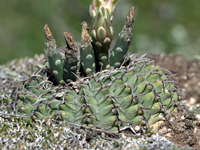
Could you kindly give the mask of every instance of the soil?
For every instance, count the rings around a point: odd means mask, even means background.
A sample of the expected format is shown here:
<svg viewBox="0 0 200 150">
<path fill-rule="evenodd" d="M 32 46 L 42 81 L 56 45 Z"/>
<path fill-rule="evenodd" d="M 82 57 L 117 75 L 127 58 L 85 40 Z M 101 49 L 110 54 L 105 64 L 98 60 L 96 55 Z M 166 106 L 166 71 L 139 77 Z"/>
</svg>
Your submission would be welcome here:
<svg viewBox="0 0 200 150">
<path fill-rule="evenodd" d="M 175 117 L 173 121 L 165 122 L 161 124 L 158 132 L 174 143 L 179 145 L 183 147 L 188 146 L 200 149 L 200 118 L 196 119 L 198 120 L 192 120 L 194 119 L 192 113 L 187 109 L 191 110 L 195 106 L 200 108 L 200 61 L 196 60 L 197 59 L 188 60 L 183 56 L 177 55 L 171 56 L 163 54 L 148 54 L 148 57 L 153 60 L 155 60 L 154 64 L 160 66 L 160 67 L 168 69 L 171 73 L 176 74 L 173 78 L 176 82 L 176 83 L 181 90 L 183 94 L 183 99 L 185 100 L 181 101 L 187 105 L 182 107 L 184 108 L 178 110 L 174 116 Z M 185 114 L 184 116 L 181 114 Z"/>
</svg>

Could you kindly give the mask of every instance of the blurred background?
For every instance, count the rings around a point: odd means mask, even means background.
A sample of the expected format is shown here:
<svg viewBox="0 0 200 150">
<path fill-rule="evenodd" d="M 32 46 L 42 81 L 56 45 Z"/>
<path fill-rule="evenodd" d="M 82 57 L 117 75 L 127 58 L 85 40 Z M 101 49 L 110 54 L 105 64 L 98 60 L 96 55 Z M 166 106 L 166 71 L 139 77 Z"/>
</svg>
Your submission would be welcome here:
<svg viewBox="0 0 200 150">
<path fill-rule="evenodd" d="M 81 21 L 87 21 L 89 28 L 91 23 L 89 13 L 89 6 L 92 0 L 61 0 L 57 1 L 53 0 L 36 0 L 32 1 L 28 0 L 1 0 L 0 5 L 0 65 L 16 58 L 27 57 L 32 57 L 36 54 L 44 53 L 45 44 L 45 38 L 43 30 L 44 25 L 48 24 L 53 35 L 56 40 L 58 47 L 63 47 L 65 43 L 63 35 L 64 31 L 69 32 L 73 37 L 74 41 L 80 42 L 81 28 Z M 177 54 L 185 55 L 188 59 L 195 58 L 200 58 L 200 0 L 194 0 L 190 1 L 186 0 L 178 0 L 174 1 L 164 0 L 150 0 L 152 1 L 144 0 L 145 1 L 137 0 L 119 0 L 114 13 L 114 20 L 112 24 L 114 28 L 114 40 L 116 40 L 118 34 L 124 25 L 127 12 L 132 6 L 136 6 L 137 8 L 135 12 L 135 29 L 133 33 L 133 39 L 129 51 L 136 53 L 144 53 L 148 52 L 161 53 L 166 53 L 170 55 Z"/>
</svg>

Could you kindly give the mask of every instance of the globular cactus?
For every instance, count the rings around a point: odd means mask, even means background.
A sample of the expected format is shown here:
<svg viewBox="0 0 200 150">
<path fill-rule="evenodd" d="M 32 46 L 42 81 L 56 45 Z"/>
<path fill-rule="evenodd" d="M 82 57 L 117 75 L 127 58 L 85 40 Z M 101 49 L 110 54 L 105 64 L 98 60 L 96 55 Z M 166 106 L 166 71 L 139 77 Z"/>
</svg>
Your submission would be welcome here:
<svg viewBox="0 0 200 150">
<path fill-rule="evenodd" d="M 127 67 L 123 66 L 114 70 L 106 70 L 97 73 L 89 77 L 82 78 L 82 81 L 77 82 L 76 81 L 72 87 L 66 86 L 61 87 L 53 86 L 51 82 L 44 78 L 44 72 L 40 71 L 25 82 L 24 82 L 22 90 L 18 94 L 18 100 L 15 105 L 15 110 L 17 114 L 28 115 L 33 115 L 39 118 L 43 118 L 47 116 L 54 115 L 56 119 L 65 120 L 69 122 L 93 127 L 97 127 L 116 131 L 120 130 L 129 125 L 133 127 L 139 125 L 149 127 L 156 122 L 160 120 L 167 120 L 178 104 L 179 96 L 179 91 L 173 84 L 170 78 L 170 75 L 158 67 L 151 66 L 151 61 L 145 58 L 136 58 L 136 55 L 130 55 L 130 63 Z"/>
<path fill-rule="evenodd" d="M 55 41 L 47 25 L 45 25 L 44 29 L 46 37 L 46 51 L 48 58 L 48 62 L 41 65 L 42 67 L 36 69 L 33 75 L 23 82 L 22 86 L 18 89 L 15 103 L 13 109 L 18 114 L 33 116 L 42 118 L 53 115 L 55 119 L 64 120 L 72 123 L 107 129 L 114 131 L 119 131 L 128 126 L 134 127 L 138 125 L 149 127 L 156 122 L 160 120 L 167 120 L 176 108 L 179 100 L 179 89 L 173 83 L 171 79 L 171 74 L 160 68 L 152 65 L 152 61 L 144 57 L 138 57 L 135 55 L 126 56 L 129 45 L 131 41 L 133 28 L 134 16 L 134 7 L 130 9 L 126 18 L 126 23 L 119 35 L 117 41 L 112 49 L 110 46 L 112 40 L 113 32 L 111 25 L 113 10 L 118 0 L 93 0 L 90 10 L 90 14 L 93 20 L 92 26 L 91 37 L 90 36 L 86 21 L 82 23 L 82 28 L 80 52 L 78 47 L 74 44 L 71 34 L 64 32 L 67 47 L 61 52 L 57 51 Z"/>
</svg>

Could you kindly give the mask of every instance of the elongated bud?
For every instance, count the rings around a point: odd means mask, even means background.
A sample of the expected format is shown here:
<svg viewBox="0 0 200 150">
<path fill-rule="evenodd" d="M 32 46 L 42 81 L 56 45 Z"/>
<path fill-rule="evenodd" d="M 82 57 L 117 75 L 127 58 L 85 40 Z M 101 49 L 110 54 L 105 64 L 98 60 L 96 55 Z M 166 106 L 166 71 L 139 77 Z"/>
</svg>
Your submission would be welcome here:
<svg viewBox="0 0 200 150">
<path fill-rule="evenodd" d="M 65 40 L 66 42 L 66 46 L 67 44 L 65 51 L 65 58 L 63 68 L 64 71 L 63 72 L 64 81 L 67 83 L 72 82 L 70 81 L 74 81 L 76 80 L 76 76 L 73 74 L 77 74 L 79 69 L 78 66 L 77 50 L 77 46 L 74 43 L 72 39 L 72 37 L 69 33 L 65 32 L 64 33 Z"/>
<path fill-rule="evenodd" d="M 116 68 L 120 67 L 120 66 L 123 62 L 126 54 L 128 50 L 132 37 L 132 33 L 134 28 L 133 26 L 134 20 L 134 13 L 135 7 L 132 7 L 129 11 L 126 18 L 126 24 L 123 28 L 119 34 L 118 38 L 112 50 L 110 55 L 109 62 L 111 66 L 111 67 Z"/>
<path fill-rule="evenodd" d="M 55 39 L 53 39 L 52 33 L 51 33 L 47 24 L 44 26 L 44 30 L 46 38 L 45 47 L 46 45 L 46 49 L 45 53 L 46 52 L 48 57 L 49 65 L 51 69 L 57 83 L 58 84 L 64 85 L 62 84 L 64 84 L 63 77 L 63 65 L 61 57 L 59 53 L 56 48 L 56 43 Z"/>
<path fill-rule="evenodd" d="M 89 76 L 87 75 L 92 75 L 92 73 L 95 73 L 95 61 L 93 49 L 91 42 L 91 38 L 88 33 L 87 23 L 86 22 L 82 22 L 82 30 L 81 41 L 80 54 L 81 60 L 81 64 L 86 75 Z"/>
<path fill-rule="evenodd" d="M 97 62 L 97 71 L 98 71 L 111 68 L 110 67 L 110 65 L 108 63 L 108 57 L 109 57 L 108 53 L 113 36 L 113 30 L 111 24 L 111 20 L 115 5 L 116 4 L 118 0 L 93 0 L 93 2 L 91 6 L 90 7 L 90 14 L 93 19 L 92 29 L 91 34 L 92 40 L 92 44 L 94 48 Z"/>
</svg>

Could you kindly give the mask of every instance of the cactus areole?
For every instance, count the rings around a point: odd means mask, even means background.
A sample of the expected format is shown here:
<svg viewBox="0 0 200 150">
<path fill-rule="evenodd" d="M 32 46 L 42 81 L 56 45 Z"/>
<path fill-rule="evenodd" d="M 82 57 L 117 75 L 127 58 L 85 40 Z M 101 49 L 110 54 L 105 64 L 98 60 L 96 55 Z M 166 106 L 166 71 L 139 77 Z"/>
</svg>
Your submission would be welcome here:
<svg viewBox="0 0 200 150">
<path fill-rule="evenodd" d="M 134 13 L 135 7 L 132 7 L 129 11 L 126 18 L 126 23 L 119 34 L 116 42 L 111 46 L 113 35 L 113 29 L 111 25 L 113 18 L 113 11 L 118 0 L 93 0 L 90 9 L 90 15 L 92 19 L 92 28 L 89 30 L 86 22 L 82 22 L 81 46 L 76 46 L 70 34 L 64 31 L 64 37 L 66 41 L 66 47 L 63 51 L 58 51 L 55 41 L 47 25 L 45 25 L 44 30 L 46 38 L 45 47 L 45 51 L 49 60 L 39 66 L 34 68 L 34 73 L 22 83 L 22 85 L 17 92 L 16 100 L 13 106 L 14 111 L 18 114 L 23 115 L 33 116 L 37 118 L 44 118 L 52 115 L 55 119 L 67 121 L 71 123 L 100 128 L 115 131 L 120 131 L 128 127 L 132 128 L 139 126 L 148 128 L 155 123 L 161 120 L 165 120 L 169 119 L 171 115 L 176 108 L 179 100 L 179 90 L 174 84 L 171 78 L 171 74 L 166 70 L 153 65 L 153 61 L 143 56 L 140 57 L 134 54 L 127 56 L 127 51 L 132 38 L 134 18 Z"/>
</svg>

